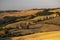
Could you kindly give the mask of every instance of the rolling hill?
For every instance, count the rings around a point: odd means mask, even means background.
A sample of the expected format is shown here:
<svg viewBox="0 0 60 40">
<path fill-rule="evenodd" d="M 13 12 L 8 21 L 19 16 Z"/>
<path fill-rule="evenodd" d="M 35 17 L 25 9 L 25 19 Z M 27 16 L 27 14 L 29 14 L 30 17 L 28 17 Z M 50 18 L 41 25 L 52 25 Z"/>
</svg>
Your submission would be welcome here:
<svg viewBox="0 0 60 40">
<path fill-rule="evenodd" d="M 2 12 L 0 12 L 0 37 L 12 37 L 12 39 L 11 40 L 14 40 L 16 36 L 16 38 L 21 38 L 17 36 L 26 36 L 26 37 L 22 37 L 22 38 L 26 38 L 27 37 L 27 39 L 26 40 L 29 40 L 29 39 L 31 36 L 34 36 L 36 34 L 36 35 L 39 35 L 36 37 L 36 40 L 38 38 L 38 40 L 40 40 L 41 37 L 41 40 L 45 40 L 45 38 L 46 38 L 46 40 L 48 40 L 49 39 L 49 40 L 53 40 L 53 38 L 51 36 L 55 37 L 53 35 L 56 35 L 54 33 L 56 33 L 57 34 L 57 38 L 56 39 L 59 40 L 59 38 L 60 36 L 58 37 L 59 34 L 60 33 L 60 8 L 55 8 L 55 9 L 30 9 L 30 10 L 22 10 L 22 11 L 2 11 Z M 48 37 L 46 38 L 45 36 L 49 36 L 49 35 L 52 35 L 50 36 L 52 39 L 49 39 Z M 35 40 L 35 37 L 34 38 L 33 37 L 30 40 Z M 44 34 L 47 34 L 47 35 L 44 35 Z M 31 36 L 29 36 L 31 34 Z M 53 31 L 56 31 L 56 32 Z M 48 34 L 51 33 L 51 34 Z M 43 36 L 44 35 L 44 37 Z M 40 37 L 40 36 L 42 36 Z M 26 35 L 27 35 L 27 36 Z M 45 38 L 44 38 L 45 37 Z M 47 38 L 48 38 L 48 39 Z"/>
</svg>

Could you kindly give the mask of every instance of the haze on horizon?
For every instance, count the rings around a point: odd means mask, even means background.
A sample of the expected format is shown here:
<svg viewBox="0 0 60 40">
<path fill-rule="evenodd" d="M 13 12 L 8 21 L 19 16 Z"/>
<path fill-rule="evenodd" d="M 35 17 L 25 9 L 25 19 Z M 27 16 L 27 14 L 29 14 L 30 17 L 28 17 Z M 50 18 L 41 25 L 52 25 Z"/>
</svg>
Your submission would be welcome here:
<svg viewBox="0 0 60 40">
<path fill-rule="evenodd" d="M 39 9 L 42 8 L 55 8 L 60 7 L 60 0 L 0 0 L 0 10 L 21 10 L 28 9 L 39 8 Z"/>
</svg>

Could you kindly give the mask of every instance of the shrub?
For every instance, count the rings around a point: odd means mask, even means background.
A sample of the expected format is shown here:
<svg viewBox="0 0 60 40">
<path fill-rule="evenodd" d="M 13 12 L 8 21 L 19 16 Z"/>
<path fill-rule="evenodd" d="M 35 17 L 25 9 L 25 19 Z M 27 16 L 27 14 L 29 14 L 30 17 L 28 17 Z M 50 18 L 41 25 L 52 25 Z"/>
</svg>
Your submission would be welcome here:
<svg viewBox="0 0 60 40">
<path fill-rule="evenodd" d="M 48 12 L 48 10 L 46 10 L 42 12 L 39 12 L 35 15 L 39 16 L 41 16 L 50 15 L 54 13 L 52 12 Z"/>
<path fill-rule="evenodd" d="M 20 25 L 22 28 L 23 29 L 29 29 L 29 24 L 25 23 L 21 23 Z"/>
</svg>

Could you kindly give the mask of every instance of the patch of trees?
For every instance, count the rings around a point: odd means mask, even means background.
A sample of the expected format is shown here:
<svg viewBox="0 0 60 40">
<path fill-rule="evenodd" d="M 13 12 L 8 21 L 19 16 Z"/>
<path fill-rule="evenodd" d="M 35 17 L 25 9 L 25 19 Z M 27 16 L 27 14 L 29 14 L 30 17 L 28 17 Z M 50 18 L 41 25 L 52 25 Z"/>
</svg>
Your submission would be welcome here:
<svg viewBox="0 0 60 40">
<path fill-rule="evenodd" d="M 0 11 L 0 13 L 4 13 L 6 11 Z"/>
<path fill-rule="evenodd" d="M 50 15 L 54 13 L 52 12 L 48 12 L 48 10 L 46 10 L 42 12 L 39 12 L 35 15 L 39 16 L 41 16 Z"/>
<path fill-rule="evenodd" d="M 29 23 L 21 23 L 20 25 L 22 28 L 23 29 L 29 29 Z"/>
<path fill-rule="evenodd" d="M 9 13 L 12 12 L 21 12 L 21 10 L 8 10 L 4 11 L 0 11 L 0 13 L 9 12 Z"/>
<path fill-rule="evenodd" d="M 59 16 L 60 16 L 60 12 L 56 12 Z"/>
<path fill-rule="evenodd" d="M 16 22 L 25 20 L 30 19 L 36 17 L 32 15 L 30 16 L 32 17 L 26 16 L 22 16 L 18 17 L 12 16 L 5 16 L 3 20 L 0 20 L 0 26 L 9 24 L 14 23 Z M 18 21 L 18 19 L 19 19 L 19 20 Z"/>
<path fill-rule="evenodd" d="M 11 23 L 16 22 L 17 18 L 16 17 L 12 17 L 6 16 L 6 18 L 5 16 L 3 20 L 0 20 L 0 26 L 1 26 Z"/>
</svg>

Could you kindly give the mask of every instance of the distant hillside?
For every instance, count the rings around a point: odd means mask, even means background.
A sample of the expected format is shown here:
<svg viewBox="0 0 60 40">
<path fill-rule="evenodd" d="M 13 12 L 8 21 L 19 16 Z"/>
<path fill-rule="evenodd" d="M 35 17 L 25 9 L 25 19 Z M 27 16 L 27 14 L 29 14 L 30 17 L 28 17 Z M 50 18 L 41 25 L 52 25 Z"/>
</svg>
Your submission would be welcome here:
<svg viewBox="0 0 60 40">
<path fill-rule="evenodd" d="M 0 11 L 0 29 L 1 33 L 0 31 L 0 37 L 8 37 L 21 36 L 32 34 L 37 33 L 47 32 L 54 31 L 60 31 L 60 8 L 55 8 L 51 9 L 37 9 L 23 10 L 19 11 L 21 10 L 12 10 L 8 11 L 10 10 L 6 11 Z"/>
</svg>

